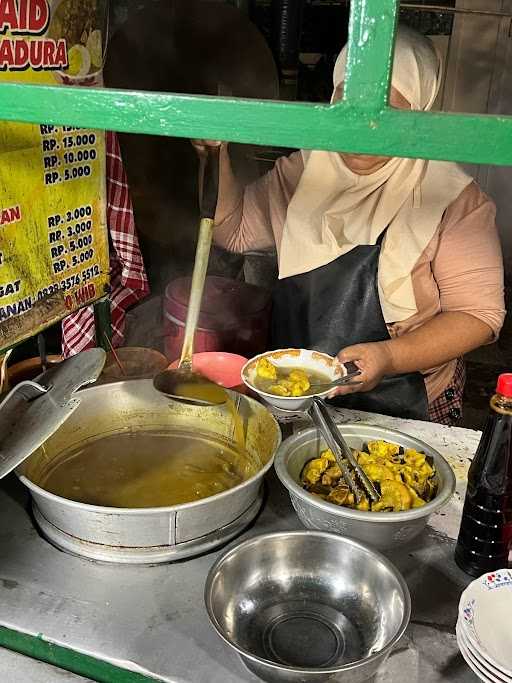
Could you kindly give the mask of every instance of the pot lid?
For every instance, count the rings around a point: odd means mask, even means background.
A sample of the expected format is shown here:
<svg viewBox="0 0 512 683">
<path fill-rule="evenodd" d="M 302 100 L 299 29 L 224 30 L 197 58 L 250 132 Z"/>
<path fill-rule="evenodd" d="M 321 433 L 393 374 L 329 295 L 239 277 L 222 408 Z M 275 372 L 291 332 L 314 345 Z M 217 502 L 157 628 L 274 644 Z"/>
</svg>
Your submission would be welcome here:
<svg viewBox="0 0 512 683">
<path fill-rule="evenodd" d="M 86 385 L 96 381 L 101 373 L 105 362 L 106 354 L 101 348 L 95 348 L 76 355 L 63 362 L 39 376 L 35 381 L 26 381 L 19 384 L 7 395 L 0 405 L 0 478 L 4 477 L 19 465 L 57 431 L 57 430 L 78 407 L 80 403 L 79 396 L 74 395 L 77 390 Z"/>
</svg>

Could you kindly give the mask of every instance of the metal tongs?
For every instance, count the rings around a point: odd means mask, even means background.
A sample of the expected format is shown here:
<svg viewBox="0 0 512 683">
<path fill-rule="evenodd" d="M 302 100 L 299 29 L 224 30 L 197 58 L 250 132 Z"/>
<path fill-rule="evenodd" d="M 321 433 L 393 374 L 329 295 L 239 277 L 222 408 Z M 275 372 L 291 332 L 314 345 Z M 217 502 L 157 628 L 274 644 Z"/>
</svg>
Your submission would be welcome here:
<svg viewBox="0 0 512 683">
<path fill-rule="evenodd" d="M 358 463 L 351 449 L 345 441 L 329 412 L 327 405 L 319 397 L 314 397 L 304 412 L 313 422 L 320 432 L 335 458 L 345 481 L 355 498 L 358 504 L 361 499 L 361 487 L 372 502 L 380 501 L 380 495 L 372 482 Z"/>
</svg>

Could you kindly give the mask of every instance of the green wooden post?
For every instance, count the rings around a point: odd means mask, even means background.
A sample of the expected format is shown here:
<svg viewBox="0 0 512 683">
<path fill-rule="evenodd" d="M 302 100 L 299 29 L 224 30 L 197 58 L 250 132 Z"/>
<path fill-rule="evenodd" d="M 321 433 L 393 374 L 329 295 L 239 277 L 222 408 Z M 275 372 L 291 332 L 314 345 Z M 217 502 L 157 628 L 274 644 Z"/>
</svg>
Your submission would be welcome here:
<svg viewBox="0 0 512 683">
<path fill-rule="evenodd" d="M 349 44 L 344 95 L 345 102 L 355 107 L 372 111 L 377 113 L 383 110 L 387 105 L 393 55 L 394 37 L 397 19 L 398 4 L 381 0 L 373 3 L 366 0 L 352 0 L 349 28 L 351 39 Z"/>
<path fill-rule="evenodd" d="M 111 350 L 110 344 L 112 340 L 111 310 L 110 305 L 110 301 L 107 299 L 102 299 L 94 305 L 95 326 L 96 336 L 96 344 L 108 352 Z"/>
</svg>

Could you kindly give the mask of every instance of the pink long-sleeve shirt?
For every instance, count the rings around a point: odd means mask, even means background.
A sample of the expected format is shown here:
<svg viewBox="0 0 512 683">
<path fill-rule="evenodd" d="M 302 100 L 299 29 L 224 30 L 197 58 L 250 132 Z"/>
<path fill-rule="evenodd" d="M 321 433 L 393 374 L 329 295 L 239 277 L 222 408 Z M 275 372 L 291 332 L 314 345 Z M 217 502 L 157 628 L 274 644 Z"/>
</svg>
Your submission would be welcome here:
<svg viewBox="0 0 512 683">
<path fill-rule="evenodd" d="M 388 329 L 391 337 L 399 336 L 420 326 L 441 312 L 465 312 L 487 324 L 497 339 L 505 317 L 503 262 L 499 237 L 495 222 L 495 204 L 479 188 L 476 183 L 471 183 L 447 209 L 436 233 L 419 259 L 412 273 L 412 279 L 418 312 L 405 321 L 389 324 Z M 217 211 L 214 237 L 217 244 L 228 250 L 241 253 L 252 251 L 279 250 L 288 207 L 304 168 L 300 152 L 278 159 L 273 169 L 260 179 L 244 188 L 240 187 L 231 173 L 226 148 L 221 153 L 220 201 Z M 424 372 L 429 403 L 433 402 L 449 384 L 455 371 L 456 360 Z"/>
</svg>

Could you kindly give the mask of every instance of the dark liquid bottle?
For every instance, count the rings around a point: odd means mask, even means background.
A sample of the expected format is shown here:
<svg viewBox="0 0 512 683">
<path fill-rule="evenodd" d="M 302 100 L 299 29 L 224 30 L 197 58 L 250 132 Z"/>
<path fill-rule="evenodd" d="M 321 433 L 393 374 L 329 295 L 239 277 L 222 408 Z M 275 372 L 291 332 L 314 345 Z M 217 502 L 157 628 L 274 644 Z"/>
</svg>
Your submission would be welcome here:
<svg viewBox="0 0 512 683">
<path fill-rule="evenodd" d="M 512 543 L 512 374 L 505 374 L 498 377 L 497 392 L 490 401 L 490 412 L 476 454 L 469 470 L 467 491 L 460 530 L 455 552 L 455 560 L 458 566 L 468 574 L 477 577 L 487 572 L 508 567 L 508 558 Z"/>
</svg>

